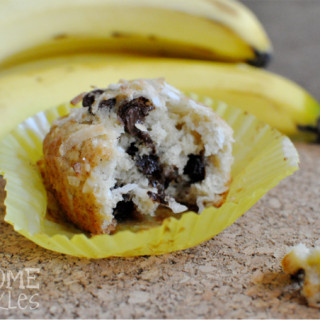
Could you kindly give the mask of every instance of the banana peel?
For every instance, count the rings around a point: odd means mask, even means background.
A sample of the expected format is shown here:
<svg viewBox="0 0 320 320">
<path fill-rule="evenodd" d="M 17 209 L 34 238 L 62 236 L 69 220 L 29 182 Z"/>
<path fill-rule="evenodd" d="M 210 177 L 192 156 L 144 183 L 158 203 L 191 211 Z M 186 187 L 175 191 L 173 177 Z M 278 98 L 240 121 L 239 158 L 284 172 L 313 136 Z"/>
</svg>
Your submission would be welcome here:
<svg viewBox="0 0 320 320">
<path fill-rule="evenodd" d="M 0 138 L 12 129 L 26 118 L 42 110 L 64 103 L 81 92 L 90 90 L 91 86 L 105 87 L 110 83 L 116 82 L 121 78 L 129 79 L 163 77 L 172 85 L 187 93 L 191 92 L 195 94 L 208 97 L 216 101 L 222 101 L 253 114 L 257 117 L 285 134 L 292 136 L 301 136 L 299 126 L 314 126 L 320 114 L 320 107 L 317 101 L 302 88 L 291 81 L 272 73 L 243 64 L 222 63 L 179 59 L 149 58 L 140 58 L 127 55 L 97 54 L 83 54 L 44 59 L 35 61 L 13 67 L 0 73 L 0 108 L 2 121 L 0 129 Z"/>
<path fill-rule="evenodd" d="M 132 54 L 136 54 L 230 61 L 246 61 L 257 66 L 265 66 L 270 59 L 272 48 L 270 41 L 261 24 L 252 12 L 238 1 L 232 0 L 115 0 L 56 0 L 52 1 L 32 0 L 25 2 L 9 1 L 0 1 L 0 40 L 3 45 L 0 54 L 0 64 L 2 68 L 7 68 L 19 63 L 59 54 L 73 54 L 80 51 L 93 52 L 126 52 Z"/>
</svg>

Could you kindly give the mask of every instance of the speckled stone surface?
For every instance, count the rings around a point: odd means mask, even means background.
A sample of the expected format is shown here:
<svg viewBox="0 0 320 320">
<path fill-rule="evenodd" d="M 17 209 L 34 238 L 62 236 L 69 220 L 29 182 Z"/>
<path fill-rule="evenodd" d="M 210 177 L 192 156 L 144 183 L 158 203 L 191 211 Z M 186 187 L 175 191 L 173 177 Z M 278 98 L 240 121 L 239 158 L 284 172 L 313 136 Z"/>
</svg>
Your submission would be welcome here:
<svg viewBox="0 0 320 320">
<path fill-rule="evenodd" d="M 320 310 L 308 307 L 300 292 L 301 287 L 281 271 L 281 260 L 288 247 L 302 242 L 311 247 L 320 237 L 320 145 L 296 143 L 301 159 L 301 169 L 292 176 L 284 180 L 231 226 L 214 238 L 194 248 L 161 256 L 91 260 L 75 258 L 48 251 L 36 245 L 14 231 L 11 226 L 3 222 L 4 208 L 0 205 L 0 318 L 201 318 L 319 318 Z M 314 67 L 320 65 L 320 2 L 316 0 L 243 0 L 255 11 L 264 23 L 276 48 L 276 57 L 269 68 L 279 73 L 288 76 L 305 87 L 320 100 L 320 70 Z M 3 278 L 11 273 L 14 277 L 21 271 L 22 284 L 17 277 L 12 286 Z M 36 275 L 27 285 L 27 268 L 38 268 L 39 274 L 30 269 L 30 276 Z M 0 179 L 0 204 L 4 198 L 3 188 L 4 181 Z"/>
</svg>

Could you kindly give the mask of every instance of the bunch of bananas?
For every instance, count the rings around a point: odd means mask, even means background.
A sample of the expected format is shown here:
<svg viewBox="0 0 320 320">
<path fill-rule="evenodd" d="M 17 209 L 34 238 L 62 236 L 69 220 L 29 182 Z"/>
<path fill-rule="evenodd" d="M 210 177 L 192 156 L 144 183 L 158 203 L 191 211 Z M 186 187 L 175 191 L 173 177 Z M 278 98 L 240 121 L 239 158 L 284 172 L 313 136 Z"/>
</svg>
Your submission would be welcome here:
<svg viewBox="0 0 320 320">
<path fill-rule="evenodd" d="M 234 0 L 30 0 L 0 1 L 0 37 L 2 46 L 0 52 L 0 105 L 1 115 L 0 138 L 27 117 L 46 108 L 65 102 L 81 91 L 86 91 L 93 85 L 104 87 L 120 78 L 165 77 L 168 82 L 184 91 L 206 96 L 216 101 L 223 101 L 249 112 L 286 134 L 303 138 L 308 138 L 302 131 L 317 131 L 316 123 L 320 113 L 320 106 L 305 90 L 287 79 L 257 68 L 267 65 L 272 53 L 271 44 L 260 22 L 245 6 Z"/>
</svg>

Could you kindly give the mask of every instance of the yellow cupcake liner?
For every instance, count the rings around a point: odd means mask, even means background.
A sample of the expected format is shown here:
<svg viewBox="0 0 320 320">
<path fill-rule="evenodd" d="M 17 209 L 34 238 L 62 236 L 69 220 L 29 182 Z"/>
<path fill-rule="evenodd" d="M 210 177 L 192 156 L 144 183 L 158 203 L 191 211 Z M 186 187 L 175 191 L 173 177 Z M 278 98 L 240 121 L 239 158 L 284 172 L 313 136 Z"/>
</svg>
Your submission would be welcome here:
<svg viewBox="0 0 320 320">
<path fill-rule="evenodd" d="M 166 218 L 160 225 L 142 229 L 129 229 L 119 231 L 112 235 L 99 235 L 90 237 L 75 228 L 53 222 L 46 218 L 47 200 L 46 191 L 36 163 L 42 156 L 42 142 L 51 125 L 52 121 L 58 117 L 69 113 L 71 105 L 63 105 L 30 117 L 4 138 L 0 144 L 0 172 L 7 181 L 6 188 L 7 195 L 5 200 L 6 210 L 5 221 L 13 225 L 15 230 L 40 246 L 58 252 L 74 256 L 92 258 L 102 258 L 116 256 L 156 255 L 192 247 L 213 237 L 229 226 L 253 205 L 269 190 L 277 184 L 284 178 L 297 170 L 299 161 L 297 151 L 289 139 L 274 129 L 256 119 L 255 117 L 221 102 L 214 102 L 207 98 L 190 95 L 210 106 L 231 125 L 234 131 L 234 164 L 232 170 L 232 181 L 226 201 L 220 208 L 208 207 L 200 215 L 193 212 L 184 213 L 179 219 L 172 217 Z"/>
</svg>

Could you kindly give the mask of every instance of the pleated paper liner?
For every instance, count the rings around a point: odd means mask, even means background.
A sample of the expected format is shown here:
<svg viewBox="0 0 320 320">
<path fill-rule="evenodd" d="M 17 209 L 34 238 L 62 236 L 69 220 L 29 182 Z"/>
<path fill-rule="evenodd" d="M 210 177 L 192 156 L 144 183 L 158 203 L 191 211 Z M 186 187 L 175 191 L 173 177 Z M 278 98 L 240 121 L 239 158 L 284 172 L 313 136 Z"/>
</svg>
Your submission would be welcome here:
<svg viewBox="0 0 320 320">
<path fill-rule="evenodd" d="M 232 170 L 232 181 L 226 201 L 220 208 L 208 207 L 200 215 L 193 212 L 184 213 L 179 217 L 168 217 L 159 224 L 146 222 L 135 227 L 125 225 L 112 235 L 102 235 L 92 236 L 85 234 L 71 225 L 55 222 L 47 218 L 47 195 L 37 163 L 42 156 L 42 142 L 53 120 L 62 115 L 69 113 L 71 105 L 63 105 L 29 118 L 3 139 L 0 145 L 0 171 L 7 181 L 6 188 L 7 196 L 5 201 L 6 209 L 5 221 L 13 225 L 15 230 L 44 248 L 78 257 L 97 258 L 116 256 L 155 255 L 185 249 L 196 245 L 211 238 L 229 226 L 281 180 L 298 169 L 298 153 L 289 139 L 260 121 L 253 116 L 223 103 L 215 103 L 209 99 L 191 95 L 210 106 L 231 125 L 234 131 L 234 164 Z"/>
</svg>

